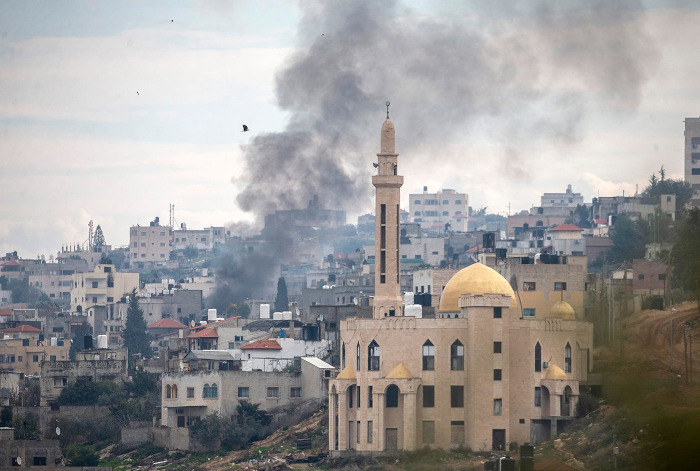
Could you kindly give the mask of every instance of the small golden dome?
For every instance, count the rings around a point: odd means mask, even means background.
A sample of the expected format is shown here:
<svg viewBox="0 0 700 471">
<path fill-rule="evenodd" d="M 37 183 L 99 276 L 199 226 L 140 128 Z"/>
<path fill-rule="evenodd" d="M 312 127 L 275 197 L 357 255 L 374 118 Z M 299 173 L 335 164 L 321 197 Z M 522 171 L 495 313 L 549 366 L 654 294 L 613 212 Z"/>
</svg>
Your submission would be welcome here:
<svg viewBox="0 0 700 471">
<path fill-rule="evenodd" d="M 557 365 L 551 364 L 547 369 L 546 376 L 545 374 L 545 379 L 550 380 L 567 380 L 568 378 L 567 374 L 559 367 Z"/>
<path fill-rule="evenodd" d="M 388 379 L 409 379 L 414 378 L 410 372 L 407 368 L 403 363 L 399 363 L 396 367 L 394 367 L 391 371 L 386 377 Z"/>
<path fill-rule="evenodd" d="M 449 280 L 442 293 L 440 301 L 439 312 L 460 312 L 460 309 L 458 304 L 459 298 L 462 294 L 474 294 L 478 295 L 491 294 L 500 294 L 507 295 L 514 299 L 515 295 L 513 290 L 508 281 L 496 271 L 489 267 L 480 263 L 475 263 L 459 271 Z"/>
<path fill-rule="evenodd" d="M 575 320 L 576 316 L 575 311 L 571 305 L 565 301 L 562 300 L 553 305 L 550 310 L 550 317 L 568 320 Z"/>
<path fill-rule="evenodd" d="M 338 379 L 355 380 L 356 378 L 354 370 L 352 366 L 348 365 L 342 372 L 338 374 L 339 375 L 335 378 Z"/>
</svg>

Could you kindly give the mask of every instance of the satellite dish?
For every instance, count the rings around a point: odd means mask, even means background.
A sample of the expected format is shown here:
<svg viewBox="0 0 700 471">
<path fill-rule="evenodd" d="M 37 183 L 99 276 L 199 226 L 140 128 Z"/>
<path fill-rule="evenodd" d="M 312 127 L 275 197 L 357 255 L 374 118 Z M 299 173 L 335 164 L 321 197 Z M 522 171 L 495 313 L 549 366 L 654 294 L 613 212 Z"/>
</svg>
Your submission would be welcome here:
<svg viewBox="0 0 700 471">
<path fill-rule="evenodd" d="M 60 428 L 58 427 L 57 426 L 55 431 L 57 436 L 60 436 L 61 432 Z"/>
<path fill-rule="evenodd" d="M 18 456 L 16 459 L 17 464 L 20 465 L 22 464 L 22 458 Z"/>
</svg>

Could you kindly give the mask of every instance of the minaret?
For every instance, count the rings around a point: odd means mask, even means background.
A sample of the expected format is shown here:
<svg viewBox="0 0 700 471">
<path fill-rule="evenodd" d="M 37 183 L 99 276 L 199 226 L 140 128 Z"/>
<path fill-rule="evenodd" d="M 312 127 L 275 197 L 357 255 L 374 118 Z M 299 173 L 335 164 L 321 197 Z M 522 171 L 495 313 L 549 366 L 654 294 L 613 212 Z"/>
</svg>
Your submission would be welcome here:
<svg viewBox="0 0 700 471">
<path fill-rule="evenodd" d="M 378 174 L 372 177 L 372 182 L 375 188 L 375 293 L 373 305 L 373 318 L 378 319 L 390 316 L 402 316 L 403 312 L 400 282 L 400 255 L 399 251 L 400 235 L 400 188 L 403 183 L 403 176 L 397 175 L 397 159 L 398 155 L 395 151 L 395 131 L 393 123 L 389 118 L 389 102 L 387 102 L 387 118 L 381 128 L 381 151 L 377 154 L 378 160 Z"/>
</svg>

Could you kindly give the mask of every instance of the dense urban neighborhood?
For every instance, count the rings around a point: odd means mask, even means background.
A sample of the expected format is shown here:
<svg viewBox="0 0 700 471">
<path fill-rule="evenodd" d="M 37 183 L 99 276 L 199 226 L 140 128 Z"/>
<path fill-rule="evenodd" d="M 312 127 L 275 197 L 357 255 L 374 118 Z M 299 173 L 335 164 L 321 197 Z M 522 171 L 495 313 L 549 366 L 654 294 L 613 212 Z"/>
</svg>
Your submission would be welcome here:
<svg viewBox="0 0 700 471">
<path fill-rule="evenodd" d="M 346 470 L 655 471 L 700 469 L 700 389 L 697 340 L 700 336 L 700 117 L 691 117 L 698 72 L 693 43 L 700 7 L 653 0 L 610 2 L 515 2 L 512 7 L 481 2 L 290 2 L 143 2 L 71 0 L 41 3 L 0 2 L 0 298 L 0 471 L 29 467 L 57 471 L 131 471 L 161 468 L 173 471 L 332 469 Z"/>
</svg>

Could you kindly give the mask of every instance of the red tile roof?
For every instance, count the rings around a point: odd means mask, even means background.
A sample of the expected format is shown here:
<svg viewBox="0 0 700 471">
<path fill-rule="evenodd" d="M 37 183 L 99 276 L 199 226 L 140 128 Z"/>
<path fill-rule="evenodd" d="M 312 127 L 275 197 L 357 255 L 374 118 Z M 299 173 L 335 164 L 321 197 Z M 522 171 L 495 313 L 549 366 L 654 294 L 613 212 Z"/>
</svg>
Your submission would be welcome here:
<svg viewBox="0 0 700 471">
<path fill-rule="evenodd" d="M 482 249 L 483 249 L 483 247 L 482 245 L 478 245 L 476 246 L 471 248 L 466 251 L 466 253 L 472 253 L 477 252 Z"/>
<path fill-rule="evenodd" d="M 188 335 L 186 338 L 218 338 L 218 335 L 215 329 L 206 328 L 202 330 L 193 334 Z"/>
<path fill-rule="evenodd" d="M 164 318 L 151 324 L 146 327 L 152 330 L 152 328 L 157 329 L 184 329 L 188 327 L 179 322 L 173 319 L 169 318 Z"/>
<path fill-rule="evenodd" d="M 255 349 L 274 350 L 281 350 L 282 348 L 276 340 L 272 339 L 265 339 L 261 340 L 258 340 L 241 347 L 241 350 Z"/>
<path fill-rule="evenodd" d="M 7 309 L 5 310 L 0 310 L 0 316 L 10 316 L 12 315 L 12 311 L 11 309 Z"/>
<path fill-rule="evenodd" d="M 38 333 L 42 332 L 42 330 L 32 326 L 28 325 L 21 325 L 17 327 L 9 328 L 5 329 L 4 332 L 29 332 Z"/>
<path fill-rule="evenodd" d="M 549 231 L 582 231 L 583 229 L 573 224 L 561 224 L 549 229 Z"/>
</svg>

